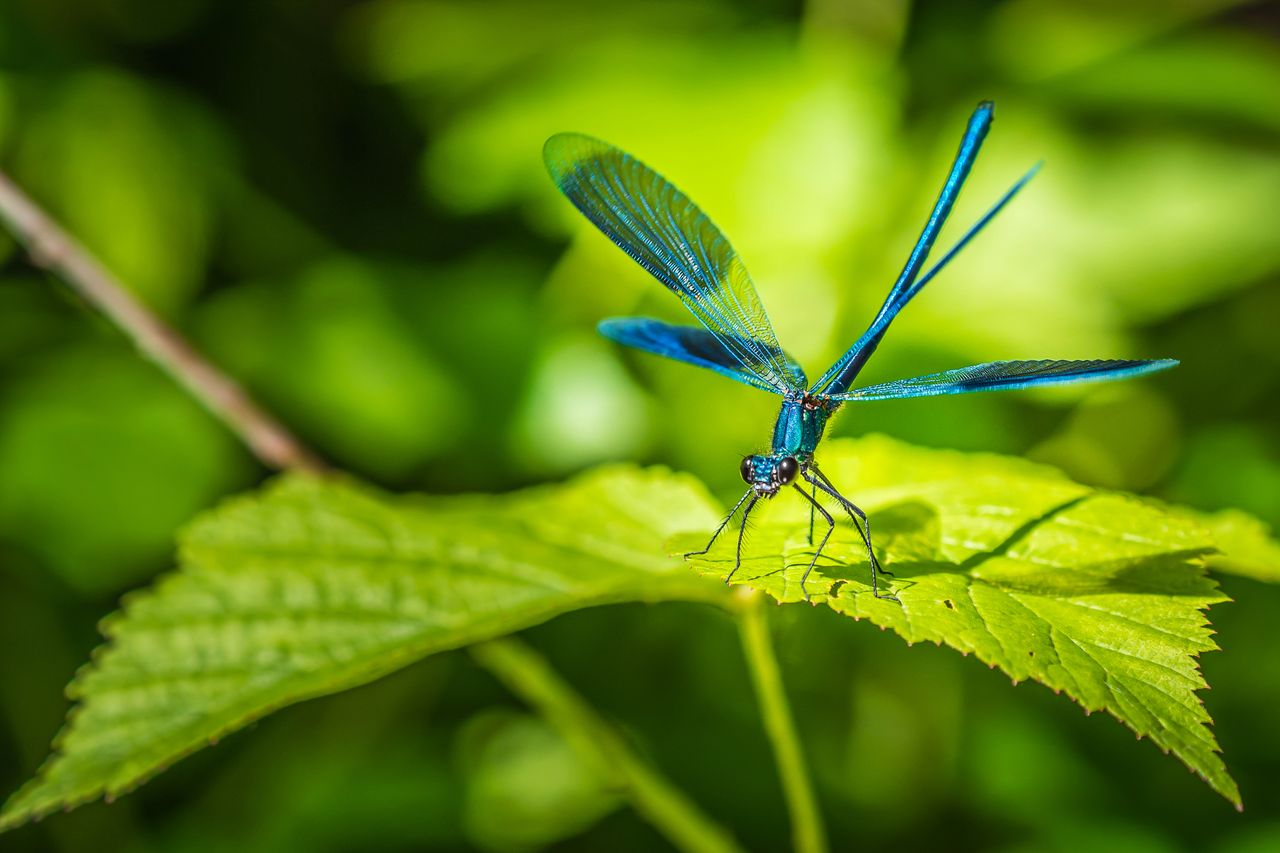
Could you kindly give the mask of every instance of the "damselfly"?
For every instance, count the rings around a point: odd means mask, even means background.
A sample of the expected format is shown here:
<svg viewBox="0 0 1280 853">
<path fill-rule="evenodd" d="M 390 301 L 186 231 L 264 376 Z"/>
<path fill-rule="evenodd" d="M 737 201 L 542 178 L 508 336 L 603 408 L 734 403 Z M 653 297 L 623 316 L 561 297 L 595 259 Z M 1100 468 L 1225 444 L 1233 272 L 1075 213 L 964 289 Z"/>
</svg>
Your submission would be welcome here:
<svg viewBox="0 0 1280 853">
<path fill-rule="evenodd" d="M 703 327 L 673 326 L 651 318 L 615 318 L 600 323 L 600 332 L 619 343 L 713 370 L 739 382 L 783 397 L 769 453 L 745 456 L 739 471 L 749 487 L 702 550 L 685 556 L 705 555 L 741 507 L 743 524 L 758 502 L 792 486 L 810 505 L 810 545 L 813 539 L 813 513 L 819 513 L 828 525 L 801 580 L 802 589 L 836 525 L 833 517 L 816 497 L 821 491 L 848 513 L 866 548 L 871 567 L 872 591 L 876 597 L 897 598 L 878 589 L 877 574 L 886 574 L 875 556 L 867 514 L 837 490 L 813 458 L 828 421 L 843 403 L 1012 389 L 1137 376 L 1175 366 L 1175 360 L 1047 360 L 990 362 L 929 375 L 855 388 L 854 381 L 901 309 L 958 254 L 1028 182 L 1039 166 L 1025 173 L 929 270 L 921 272 L 991 125 L 994 105 L 983 101 L 971 116 L 943 188 L 903 269 L 870 326 L 844 354 L 810 386 L 799 364 L 781 348 L 749 275 L 731 245 L 705 214 L 672 184 L 632 156 L 597 139 L 577 134 L 559 134 L 546 141 L 543 158 L 558 187 L 591 222 L 682 300 Z M 743 533 L 739 533 L 734 569 L 726 576 L 727 583 L 741 566 Z M 807 493 L 796 480 L 810 484 Z"/>
</svg>

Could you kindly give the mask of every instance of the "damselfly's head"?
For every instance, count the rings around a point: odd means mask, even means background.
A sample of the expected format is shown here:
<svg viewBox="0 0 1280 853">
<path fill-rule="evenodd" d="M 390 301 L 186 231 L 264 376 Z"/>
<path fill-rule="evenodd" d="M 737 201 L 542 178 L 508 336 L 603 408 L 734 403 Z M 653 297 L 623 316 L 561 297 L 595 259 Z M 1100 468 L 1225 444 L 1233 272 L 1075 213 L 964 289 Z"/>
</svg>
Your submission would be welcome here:
<svg viewBox="0 0 1280 853">
<path fill-rule="evenodd" d="M 793 456 L 777 455 L 749 455 L 744 458 L 740 468 L 741 476 L 752 488 L 758 496 L 771 497 L 781 488 L 792 483 L 798 475 L 801 469 L 799 461 Z"/>
</svg>

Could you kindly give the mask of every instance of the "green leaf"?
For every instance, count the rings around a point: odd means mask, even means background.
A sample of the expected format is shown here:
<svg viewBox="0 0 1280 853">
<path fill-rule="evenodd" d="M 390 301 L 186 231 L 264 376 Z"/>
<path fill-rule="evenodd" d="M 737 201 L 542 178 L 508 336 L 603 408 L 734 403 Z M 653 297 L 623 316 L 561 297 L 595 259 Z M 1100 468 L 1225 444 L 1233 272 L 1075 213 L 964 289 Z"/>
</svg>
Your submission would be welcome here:
<svg viewBox="0 0 1280 853">
<path fill-rule="evenodd" d="M 1195 657 L 1216 648 L 1203 611 L 1225 598 L 1205 573 L 1205 558 L 1216 546 L 1208 531 L 1189 517 L 1125 495 L 1095 491 L 1069 481 L 1057 471 L 1010 458 L 914 448 L 879 436 L 855 441 L 832 441 L 819 458 L 825 474 L 869 514 L 878 556 L 895 577 L 889 582 L 902 603 L 872 597 L 866 550 L 848 522 L 839 525 L 806 586 L 814 602 L 895 631 L 909 642 L 944 643 L 1004 671 L 1016 682 L 1031 678 L 1072 697 L 1089 712 L 1103 709 L 1177 757 L 1238 807 L 1239 791 L 1226 770 L 1197 691 L 1206 687 Z M 805 501 L 790 495 L 752 523 L 743 564 L 733 581 L 765 591 L 781 602 L 803 601 L 800 580 L 812 556 Z M 727 536 L 697 566 L 708 575 L 724 577 L 733 563 L 734 536 Z M 678 545 L 694 544 L 697 537 L 681 536 Z"/>
<path fill-rule="evenodd" d="M 608 602 L 684 599 L 731 604 L 723 587 L 703 575 L 724 576 L 732 562 L 732 534 L 692 571 L 669 555 L 671 543 L 700 545 L 721 516 L 695 479 L 662 471 L 607 466 L 570 482 L 502 497 L 392 498 L 344 479 L 291 476 L 198 518 L 180 537 L 179 570 L 126 601 L 122 611 L 102 624 L 109 642 L 77 677 L 68 693 L 77 702 L 45 768 L 0 811 L 0 831 L 48 812 L 129 790 L 182 757 L 279 708 L 369 681 L 430 654 L 518 630 L 567 611 Z M 894 630 L 908 640 L 946 643 L 1022 679 L 1033 678 L 1078 700 L 1087 710 L 1104 709 L 1176 755 L 1237 805 L 1240 796 L 1223 765 L 1196 692 L 1205 686 L 1194 656 L 1214 648 L 1203 610 L 1225 599 L 1204 572 L 1215 530 L 1253 530 L 1218 542 L 1229 558 L 1266 563 L 1257 528 L 1203 525 L 1190 512 L 1077 485 L 1053 469 L 1005 457 L 921 449 L 875 437 L 824 447 L 823 470 L 871 513 L 877 546 L 902 605 L 870 597 L 865 553 L 849 525 L 841 524 L 808 585 L 815 601 Z M 799 580 L 811 552 L 802 500 L 770 501 L 753 520 L 744 566 L 737 579 L 787 602 L 802 601 Z"/>
<path fill-rule="evenodd" d="M 1240 510 L 1227 509 L 1211 514 L 1203 514 L 1185 510 L 1208 528 L 1222 553 L 1211 555 L 1208 559 L 1209 565 L 1217 571 L 1240 575 L 1262 581 L 1280 584 L 1280 543 L 1273 538 L 1270 527 L 1258 519 Z"/>
<path fill-rule="evenodd" d="M 196 520 L 181 536 L 180 570 L 126 601 L 122 612 L 103 621 L 108 642 L 68 689 L 78 703 L 40 775 L 16 794 L 0 813 L 0 831 L 56 809 L 125 792 L 179 759 L 253 720 L 292 703 L 362 684 L 430 654 L 528 627 L 566 611 L 608 602 L 683 598 L 719 600 L 727 596 L 722 586 L 697 576 L 665 552 L 662 542 L 682 530 L 710 528 L 719 512 L 694 479 L 663 471 L 607 467 L 564 486 L 532 490 L 505 498 L 395 499 L 349 482 L 289 475 L 258 494 L 236 499 Z"/>
</svg>

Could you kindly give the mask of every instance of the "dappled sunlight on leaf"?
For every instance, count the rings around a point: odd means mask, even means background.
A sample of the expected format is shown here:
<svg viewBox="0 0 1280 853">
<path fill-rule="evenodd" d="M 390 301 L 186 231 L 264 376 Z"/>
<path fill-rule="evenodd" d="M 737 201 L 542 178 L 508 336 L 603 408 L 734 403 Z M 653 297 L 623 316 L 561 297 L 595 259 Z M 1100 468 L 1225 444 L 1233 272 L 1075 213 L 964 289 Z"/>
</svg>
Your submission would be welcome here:
<svg viewBox="0 0 1280 853">
<path fill-rule="evenodd" d="M 68 691 L 78 704 L 39 778 L 11 799 L 0 814 L 0 831 L 60 807 L 126 792 L 175 761 L 262 716 L 288 704 L 362 684 L 430 654 L 534 625 L 566 611 L 609 602 L 676 599 L 723 600 L 725 592 L 663 553 L 662 542 L 677 531 L 713 524 L 715 510 L 696 480 L 658 470 L 612 468 L 583 476 L 569 485 L 495 497 L 422 500 L 394 499 L 347 481 L 292 476 L 280 479 L 261 493 L 233 500 L 192 523 L 182 536 L 179 571 L 126 600 L 123 611 L 102 624 L 108 641 Z"/>
<path fill-rule="evenodd" d="M 1205 556 L 1233 545 L 1189 517 L 1125 495 L 1089 490 L 1051 470 L 1013 459 L 914 448 L 876 436 L 858 442 L 832 442 L 821 459 L 826 474 L 869 514 L 878 556 L 893 578 L 883 579 L 901 601 L 873 598 L 866 550 L 846 519 L 833 535 L 802 591 L 800 581 L 814 552 L 802 500 L 751 523 L 745 559 L 733 582 L 762 590 L 783 602 L 803 602 L 805 592 L 838 612 L 894 630 L 909 642 L 943 643 L 1005 671 L 1015 682 L 1031 678 L 1075 698 L 1087 711 L 1106 710 L 1166 751 L 1171 751 L 1237 805 L 1240 797 L 1218 754 L 1208 715 L 1194 692 L 1206 687 L 1195 658 L 1215 648 L 1204 612 L 1209 605 L 1227 600 L 1205 574 Z M 727 535 L 698 566 L 705 573 L 724 578 L 734 564 L 734 535 Z M 684 534 L 672 543 L 673 549 L 697 548 L 698 536 Z"/>
<path fill-rule="evenodd" d="M 1180 509 L 1210 530 L 1222 553 L 1210 555 L 1209 564 L 1216 571 L 1250 577 L 1257 580 L 1275 583 L 1280 582 L 1280 542 L 1274 538 L 1274 531 L 1265 523 L 1240 510 L 1228 509 L 1213 513 L 1200 513 Z"/>
<path fill-rule="evenodd" d="M 346 480 L 291 476 L 198 518 L 182 535 L 179 570 L 129 600 L 102 628 L 110 641 L 73 683 L 69 694 L 79 703 L 41 775 L 6 804 L 0 829 L 55 809 L 130 790 L 174 761 L 287 704 L 362 684 L 433 653 L 525 628 L 567 611 L 617 601 L 698 600 L 731 606 L 719 578 L 732 566 L 732 535 L 690 569 L 669 551 L 696 548 L 717 521 L 717 510 L 696 479 L 662 470 L 607 465 L 561 486 L 543 486 L 503 497 L 393 498 Z M 1205 554 L 1266 539 L 1259 531 L 1218 542 L 1186 512 L 1075 484 L 1053 469 L 1006 457 L 915 448 L 879 436 L 832 442 L 823 458 L 827 473 L 870 511 L 877 547 L 901 603 L 871 597 L 866 554 L 847 524 L 837 529 L 806 587 L 814 602 L 894 630 L 909 641 L 944 643 L 1021 679 L 1035 679 L 1074 698 L 1088 710 L 1104 709 L 1176 755 L 1234 803 L 1240 798 L 1220 759 L 1196 691 L 1205 686 L 1194 657 L 1214 648 L 1203 610 L 1225 599 L 1204 573 Z M 735 580 L 789 603 L 804 600 L 800 580 L 813 551 L 800 501 L 774 501 L 753 523 L 743 566 Z"/>
</svg>

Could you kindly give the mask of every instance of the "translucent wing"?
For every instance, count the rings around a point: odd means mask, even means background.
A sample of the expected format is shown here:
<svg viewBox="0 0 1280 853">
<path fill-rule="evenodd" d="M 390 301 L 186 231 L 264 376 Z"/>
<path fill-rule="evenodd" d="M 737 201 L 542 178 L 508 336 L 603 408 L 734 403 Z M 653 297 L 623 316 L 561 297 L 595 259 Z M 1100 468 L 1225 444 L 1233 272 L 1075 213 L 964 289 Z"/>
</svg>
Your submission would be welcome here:
<svg viewBox="0 0 1280 853">
<path fill-rule="evenodd" d="M 951 169 L 928 220 L 903 269 L 870 327 L 814 384 L 811 393 L 834 398 L 847 391 L 866 362 L 875 350 L 891 322 L 905 305 L 1018 193 L 1034 174 L 1038 166 L 1028 172 L 950 249 L 936 265 L 921 277 L 920 272 L 942 227 L 948 218 L 957 196 L 971 169 L 991 124 L 994 106 L 990 101 L 983 101 L 976 109 L 970 119 Z"/>
<path fill-rule="evenodd" d="M 762 381 L 758 374 L 765 369 L 764 365 L 749 366 L 745 371 L 740 360 L 721 341 L 719 337 L 702 328 L 675 326 L 650 318 L 613 318 L 602 322 L 598 328 L 603 335 L 622 344 L 674 359 L 710 369 L 742 383 L 774 393 L 782 393 L 779 389 Z M 787 353 L 779 349 L 770 352 L 771 356 L 789 366 L 802 388 L 805 380 L 801 369 Z"/>
<path fill-rule="evenodd" d="M 785 358 L 753 284 L 743 264 L 727 240 L 706 215 L 673 185 L 631 156 L 597 139 L 577 134 L 559 134 L 548 139 L 543 152 L 547 168 L 561 190 L 587 218 L 637 262 L 672 290 L 739 366 L 765 386 L 782 393 L 804 389 L 804 377 L 792 361 Z"/>
<path fill-rule="evenodd" d="M 846 401 L 867 401 L 970 393 L 983 391 L 1006 390 L 1134 377 L 1171 368 L 1179 364 L 1175 359 L 1153 360 L 1048 360 L 991 362 L 909 379 L 903 379 L 833 395 L 831 399 Z"/>
</svg>

